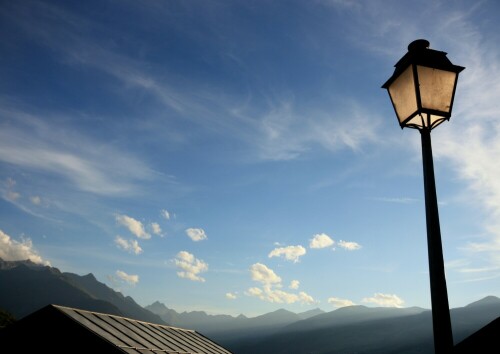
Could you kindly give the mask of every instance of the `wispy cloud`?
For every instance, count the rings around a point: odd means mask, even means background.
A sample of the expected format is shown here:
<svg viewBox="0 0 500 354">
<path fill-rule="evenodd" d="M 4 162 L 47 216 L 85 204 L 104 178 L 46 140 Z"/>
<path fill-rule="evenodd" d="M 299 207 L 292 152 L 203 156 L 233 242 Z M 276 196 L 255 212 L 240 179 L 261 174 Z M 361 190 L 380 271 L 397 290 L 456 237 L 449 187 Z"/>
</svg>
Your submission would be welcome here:
<svg viewBox="0 0 500 354">
<path fill-rule="evenodd" d="M 379 197 L 375 198 L 370 198 L 370 200 L 385 202 L 390 203 L 405 204 L 409 204 L 417 202 L 421 201 L 420 200 L 415 198 L 403 197 Z"/>
<path fill-rule="evenodd" d="M 151 223 L 150 224 L 150 228 L 153 234 L 163 237 L 163 233 L 161 227 L 158 223 L 154 222 L 153 222 Z"/>
<path fill-rule="evenodd" d="M 338 243 L 339 246 L 349 251 L 359 250 L 361 247 L 361 245 L 355 242 L 351 242 L 340 240 Z"/>
<path fill-rule="evenodd" d="M 143 251 L 138 242 L 138 241 L 133 239 L 129 240 L 126 239 L 121 237 L 122 236 L 117 235 L 114 241 L 118 248 L 120 248 L 126 251 L 137 255 L 138 254 L 142 253 Z"/>
<path fill-rule="evenodd" d="M 162 209 L 161 212 L 160 211 L 162 217 L 167 220 L 170 220 L 171 214 L 170 216 L 170 212 L 165 209 Z"/>
<path fill-rule="evenodd" d="M 0 161 L 15 165 L 30 170 L 48 173 L 71 182 L 76 189 L 101 195 L 122 195 L 133 194 L 138 190 L 136 182 L 142 180 L 149 180 L 154 176 L 154 172 L 141 161 L 94 139 L 78 134 L 74 130 L 60 126 L 56 129 L 45 122 L 49 120 L 41 114 L 32 114 L 28 111 L 20 110 L 5 104 L 0 110 L 0 116 L 4 117 L 4 123 L 12 121 L 16 124 L 2 124 L 0 131 Z"/>
</svg>

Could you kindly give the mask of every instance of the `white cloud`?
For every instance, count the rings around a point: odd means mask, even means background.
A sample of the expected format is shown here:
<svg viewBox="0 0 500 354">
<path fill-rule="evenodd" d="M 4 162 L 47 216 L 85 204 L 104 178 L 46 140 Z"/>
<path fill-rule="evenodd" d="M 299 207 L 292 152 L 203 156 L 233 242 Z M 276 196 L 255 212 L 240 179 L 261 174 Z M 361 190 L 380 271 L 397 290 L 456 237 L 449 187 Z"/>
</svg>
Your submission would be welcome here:
<svg viewBox="0 0 500 354">
<path fill-rule="evenodd" d="M 325 248 L 333 245 L 335 241 L 331 239 L 327 234 L 322 233 L 320 234 L 316 234 L 310 241 L 309 247 L 315 249 Z"/>
<path fill-rule="evenodd" d="M 196 242 L 207 239 L 207 236 L 204 230 L 200 228 L 189 228 L 185 230 L 187 236 L 191 238 L 191 240 L 195 241 Z"/>
<path fill-rule="evenodd" d="M 162 230 L 159 224 L 155 222 L 154 222 L 150 224 L 151 229 L 153 233 L 153 234 L 157 235 L 162 236 Z"/>
<path fill-rule="evenodd" d="M 289 304 L 299 302 L 305 304 L 312 304 L 318 302 L 311 296 L 304 292 L 300 292 L 297 294 L 284 291 L 280 289 L 282 287 L 281 282 L 281 278 L 272 270 L 263 264 L 257 263 L 251 266 L 250 271 L 252 280 L 262 283 L 262 288 L 254 287 L 249 288 L 245 293 L 248 296 L 256 297 L 264 301 L 275 303 L 285 303 Z M 296 279 L 291 282 L 291 287 L 294 286 L 298 287 L 299 283 Z"/>
<path fill-rule="evenodd" d="M 139 245 L 137 240 L 133 239 L 129 240 L 127 240 L 117 235 L 115 239 L 115 244 L 120 248 L 131 253 L 138 254 L 142 253 L 142 249 Z"/>
<path fill-rule="evenodd" d="M 276 248 L 270 252 L 268 256 L 269 258 L 276 257 L 283 257 L 287 260 L 293 261 L 294 262 L 298 262 L 300 257 L 306 254 L 306 250 L 303 246 L 299 245 L 295 246 L 291 246 L 283 247 Z"/>
<path fill-rule="evenodd" d="M 225 294 L 225 297 L 230 300 L 234 300 L 237 299 L 237 295 L 234 293 L 229 292 Z"/>
<path fill-rule="evenodd" d="M 170 220 L 170 216 L 171 218 L 169 211 L 165 210 L 167 209 L 162 209 L 161 212 L 162 217 L 166 219 L 166 220 Z"/>
<path fill-rule="evenodd" d="M 31 203 L 35 205 L 40 205 L 41 203 L 41 198 L 38 196 L 32 196 L 30 199 Z"/>
<path fill-rule="evenodd" d="M 343 299 L 334 297 L 330 297 L 327 301 L 335 307 L 338 308 L 342 307 L 351 306 L 355 305 L 356 304 L 352 301 L 347 299 Z"/>
<path fill-rule="evenodd" d="M 362 302 L 367 303 L 371 303 L 384 307 L 394 307 L 401 308 L 404 303 L 404 300 L 403 300 L 396 295 L 392 294 L 389 294 L 375 293 L 373 297 L 366 298 L 362 299 Z"/>
<path fill-rule="evenodd" d="M 304 292 L 300 292 L 296 294 L 284 291 L 279 289 L 273 288 L 269 285 L 265 285 L 262 289 L 257 287 L 253 287 L 248 289 L 245 293 L 247 296 L 251 296 L 259 298 L 261 300 L 273 303 L 285 303 L 290 304 L 294 303 L 299 302 L 303 304 L 313 304 L 318 302 L 313 297 L 308 294 Z"/>
<path fill-rule="evenodd" d="M 151 235 L 145 231 L 143 224 L 139 221 L 133 218 L 126 215 L 117 215 L 116 217 L 116 221 L 120 224 L 125 227 L 133 234 L 139 238 L 144 239 L 148 239 L 152 236 Z"/>
<path fill-rule="evenodd" d="M 355 242 L 349 242 L 341 240 L 338 243 L 339 246 L 347 250 L 351 251 L 360 249 L 361 247 L 362 246 Z"/>
<path fill-rule="evenodd" d="M 195 281 L 205 282 L 205 279 L 199 276 L 199 274 L 208 271 L 208 264 L 203 261 L 198 259 L 192 254 L 186 251 L 180 251 L 176 256 L 174 260 L 175 266 L 181 270 L 177 272 L 178 277 L 184 278 Z"/>
<path fill-rule="evenodd" d="M 295 290 L 299 288 L 300 282 L 297 280 L 292 280 L 290 283 L 289 287 L 290 289 L 294 289 Z"/>
<path fill-rule="evenodd" d="M 1 230 L 0 231 L 0 258 L 7 261 L 26 260 L 28 259 L 33 262 L 38 264 L 51 265 L 48 261 L 43 260 L 41 256 L 37 252 L 34 248 L 31 239 L 21 239 L 20 242 L 12 239 L 12 238 Z"/>
<path fill-rule="evenodd" d="M 273 270 L 269 268 L 265 265 L 260 263 L 256 263 L 251 266 L 250 271 L 252 280 L 257 281 L 265 285 L 281 283 L 281 279 Z"/>
<path fill-rule="evenodd" d="M 126 282 L 131 285 L 136 285 L 139 281 L 139 276 L 137 275 L 130 275 L 120 270 L 117 270 L 116 273 L 117 277 L 122 280 Z"/>
</svg>

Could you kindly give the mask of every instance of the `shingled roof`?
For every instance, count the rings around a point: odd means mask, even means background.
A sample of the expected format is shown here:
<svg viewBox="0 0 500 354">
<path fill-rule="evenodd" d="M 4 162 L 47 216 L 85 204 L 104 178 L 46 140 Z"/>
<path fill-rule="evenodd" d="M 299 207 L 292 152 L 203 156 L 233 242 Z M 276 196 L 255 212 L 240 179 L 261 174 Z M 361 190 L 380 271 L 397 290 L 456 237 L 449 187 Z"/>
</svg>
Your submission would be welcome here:
<svg viewBox="0 0 500 354">
<path fill-rule="evenodd" d="M 32 350 L 54 353 L 93 353 L 188 354 L 230 354 L 232 353 L 196 331 L 139 321 L 123 317 L 82 310 L 54 305 L 49 305 L 17 322 L 2 338 L 2 346 L 7 345 L 14 352 L 28 352 Z"/>
</svg>

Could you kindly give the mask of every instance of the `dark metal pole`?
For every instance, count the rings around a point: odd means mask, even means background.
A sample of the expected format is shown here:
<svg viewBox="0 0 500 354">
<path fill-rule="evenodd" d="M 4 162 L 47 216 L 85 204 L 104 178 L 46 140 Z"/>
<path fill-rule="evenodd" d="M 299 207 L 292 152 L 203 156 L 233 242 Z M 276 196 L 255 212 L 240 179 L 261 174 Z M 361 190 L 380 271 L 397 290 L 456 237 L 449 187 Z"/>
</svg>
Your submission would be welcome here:
<svg viewBox="0 0 500 354">
<path fill-rule="evenodd" d="M 430 281 L 432 312 L 435 354 L 450 354 L 453 349 L 453 341 L 445 274 L 439 219 L 435 182 L 433 162 L 431 142 L 430 129 L 425 128 L 420 130 L 422 145 L 423 168 L 424 182 L 428 250 Z"/>
</svg>

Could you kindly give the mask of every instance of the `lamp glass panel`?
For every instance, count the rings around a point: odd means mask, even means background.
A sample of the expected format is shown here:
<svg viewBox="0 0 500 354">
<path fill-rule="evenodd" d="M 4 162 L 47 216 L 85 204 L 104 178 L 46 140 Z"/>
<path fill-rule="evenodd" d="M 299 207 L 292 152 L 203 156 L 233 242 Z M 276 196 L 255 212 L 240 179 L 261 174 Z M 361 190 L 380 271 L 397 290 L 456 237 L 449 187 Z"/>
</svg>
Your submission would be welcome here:
<svg viewBox="0 0 500 354">
<path fill-rule="evenodd" d="M 450 113 L 454 87 L 457 74 L 453 72 L 447 71 L 421 66 L 417 66 L 417 70 L 422 108 L 432 109 L 443 112 Z"/>
<path fill-rule="evenodd" d="M 434 127 L 440 124 L 445 119 L 443 118 L 445 117 L 436 115 L 430 114 L 432 115 L 429 115 L 430 122 L 430 126 L 432 126 Z M 440 122 L 436 124 L 439 120 Z"/>
<path fill-rule="evenodd" d="M 427 125 L 426 118 L 425 120 L 421 114 L 417 114 L 417 115 L 412 118 L 413 119 L 408 120 L 405 124 L 406 127 L 416 127 L 421 128 Z"/>
<path fill-rule="evenodd" d="M 388 90 L 395 108 L 400 123 L 417 111 L 417 104 L 414 79 L 411 65 L 396 78 L 388 88 Z"/>
</svg>

